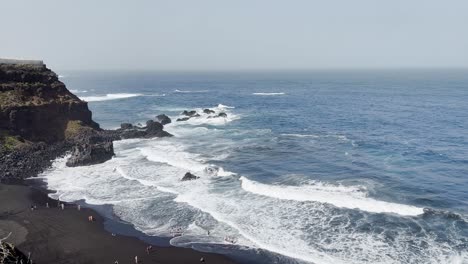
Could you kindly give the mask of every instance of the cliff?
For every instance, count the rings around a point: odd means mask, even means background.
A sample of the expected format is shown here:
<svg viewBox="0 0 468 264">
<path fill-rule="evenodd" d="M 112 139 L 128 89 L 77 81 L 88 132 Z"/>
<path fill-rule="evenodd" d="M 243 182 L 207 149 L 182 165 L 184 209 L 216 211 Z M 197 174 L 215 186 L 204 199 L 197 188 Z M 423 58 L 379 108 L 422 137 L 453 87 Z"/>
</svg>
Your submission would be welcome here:
<svg viewBox="0 0 468 264">
<path fill-rule="evenodd" d="M 49 69 L 45 65 L 23 64 L 0 64 L 0 138 L 3 134 L 3 141 L 14 143 L 15 140 L 42 141 L 49 143 L 65 140 L 67 127 L 70 121 L 79 121 L 83 125 L 97 130 L 100 126 L 92 120 L 92 114 L 88 107 L 86 102 L 82 101 L 70 92 L 58 78 L 56 74 Z"/>
<path fill-rule="evenodd" d="M 114 153 L 112 141 L 129 138 L 141 138 L 166 137 L 172 135 L 163 130 L 163 124 L 149 119 L 145 127 L 123 124 L 122 128 L 115 130 L 102 130 L 92 119 L 92 113 L 88 108 L 87 104 L 69 91 L 54 72 L 49 69 L 40 61 L 28 61 L 0 59 L 0 181 L 16 181 L 35 176 L 51 165 L 51 161 L 67 152 L 71 154 L 66 166 L 83 166 L 105 162 L 113 157 Z M 171 121 L 166 117 L 165 124 Z"/>
</svg>

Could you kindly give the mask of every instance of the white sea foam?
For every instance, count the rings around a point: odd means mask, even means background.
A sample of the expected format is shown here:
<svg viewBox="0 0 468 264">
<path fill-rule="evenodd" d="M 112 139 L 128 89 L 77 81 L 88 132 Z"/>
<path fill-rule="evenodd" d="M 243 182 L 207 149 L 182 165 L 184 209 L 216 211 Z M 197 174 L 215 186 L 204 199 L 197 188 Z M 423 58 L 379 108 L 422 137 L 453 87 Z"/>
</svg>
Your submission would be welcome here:
<svg viewBox="0 0 468 264">
<path fill-rule="evenodd" d="M 324 135 L 308 134 L 304 134 L 288 133 L 284 133 L 280 135 L 283 136 L 289 137 L 308 138 L 335 138 L 341 141 L 349 141 L 349 139 L 344 135 L 338 135 L 330 134 Z"/>
<path fill-rule="evenodd" d="M 313 201 L 331 204 L 338 207 L 352 209 L 358 209 L 369 212 L 376 213 L 393 213 L 408 216 L 416 216 L 424 213 L 423 208 L 407 205 L 376 200 L 368 197 L 366 193 L 359 188 L 351 186 L 332 186 L 319 183 L 312 185 L 295 186 L 275 185 L 263 184 L 241 177 L 242 184 L 242 188 L 247 191 L 257 194 L 271 197 L 279 199 L 301 201 Z"/>
<path fill-rule="evenodd" d="M 253 95 L 268 96 L 281 95 L 285 95 L 285 93 L 283 92 L 272 92 L 268 93 L 262 92 L 255 92 L 257 93 L 253 93 Z"/>
<path fill-rule="evenodd" d="M 291 137 L 308 138 L 317 138 L 321 137 L 319 135 L 307 134 L 298 134 L 290 133 L 292 134 L 285 133 L 280 135 L 285 136 Z"/>
<path fill-rule="evenodd" d="M 232 141 L 223 138 L 226 128 L 184 125 L 175 122 L 166 126 L 167 130 L 177 136 L 172 138 L 123 140 L 114 142 L 116 157 L 102 164 L 70 168 L 65 166 L 65 158 L 56 160 L 52 168 L 42 174 L 50 189 L 58 191 L 52 195 L 66 201 L 85 199 L 90 204 L 112 204 L 116 215 L 125 221 L 131 222 L 136 228 L 150 235 L 170 236 L 170 229 L 181 226 L 184 234 L 171 240 L 172 245 L 190 247 L 190 243 L 226 243 L 222 237 L 231 236 L 237 240 L 237 245 L 262 248 L 301 260 L 323 264 L 334 263 L 466 263 L 466 253 L 456 253 L 452 246 L 439 241 L 426 230 L 413 231 L 407 226 L 391 225 L 392 239 L 385 235 L 387 226 L 383 225 L 369 231 L 368 213 L 391 213 L 384 217 L 417 222 L 419 218 L 399 217 L 418 214 L 420 208 L 375 200 L 366 196 L 366 189 L 360 186 L 329 185 L 318 182 L 300 186 L 275 185 L 256 182 L 243 177 L 229 177 L 235 174 L 210 164 L 210 155 L 222 159 L 226 157 L 223 152 L 246 142 Z M 189 182 L 181 182 L 181 178 L 188 170 L 202 178 Z M 214 111 L 230 111 L 218 106 Z M 234 133 L 248 134 L 248 131 L 238 131 Z M 213 167 L 216 174 L 206 170 Z M 341 207 L 361 210 L 342 210 Z M 206 236 L 206 230 L 210 230 L 210 236 Z M 195 153 L 201 149 L 206 152 Z"/>
<path fill-rule="evenodd" d="M 218 104 L 217 108 L 222 109 L 233 109 L 236 107 L 224 105 L 222 104 Z"/>
<path fill-rule="evenodd" d="M 176 93 L 205 93 L 210 91 L 208 90 L 179 90 L 177 89 L 173 91 Z"/>
<path fill-rule="evenodd" d="M 132 93 L 116 93 L 114 94 L 110 94 L 94 96 L 80 96 L 80 100 L 81 99 L 88 102 L 106 101 L 111 100 L 123 99 L 128 98 L 142 96 L 142 94 Z"/>
<path fill-rule="evenodd" d="M 334 207 L 309 198 L 320 194 L 330 197 L 336 196 L 342 199 L 364 199 L 361 186 L 352 187 L 318 184 L 305 190 L 302 185 L 298 190 L 291 186 L 265 186 L 242 177 L 240 185 L 237 177 L 217 178 L 201 174 L 201 179 L 189 182 L 181 182 L 180 179 L 187 170 L 196 171 L 204 169 L 208 165 L 200 160 L 200 155 L 188 152 L 183 139 L 172 139 L 144 140 L 135 139 L 115 142 L 116 157 L 109 161 L 98 165 L 70 168 L 65 166 L 65 158 L 56 160 L 51 169 L 42 174 L 48 183 L 50 189 L 58 191 L 53 196 L 65 201 L 72 201 L 83 199 L 92 204 L 113 204 L 115 213 L 124 220 L 133 223 L 137 229 L 151 235 L 170 235 L 170 228 L 183 226 L 184 236 L 171 240 L 172 245 L 188 246 L 192 243 L 226 243 L 221 239 L 226 236 L 235 237 L 238 245 L 262 248 L 288 256 L 315 263 L 399 263 L 403 262 L 416 263 L 465 263 L 465 253 L 456 254 L 449 245 L 445 245 L 438 242 L 428 234 L 415 235 L 404 228 L 391 227 L 396 236 L 390 241 L 380 232 L 373 233 L 354 228 L 346 211 L 338 213 Z M 414 241 L 415 245 L 427 245 L 413 248 L 411 256 L 406 255 L 408 241 Z M 249 180 L 255 191 L 245 190 L 245 184 Z M 287 199 L 271 197 L 276 195 L 287 194 Z M 300 197 L 290 197 L 291 192 L 298 192 Z M 210 230 L 210 237 L 206 237 L 206 230 Z M 223 180 L 217 185 L 219 178 Z"/>
</svg>

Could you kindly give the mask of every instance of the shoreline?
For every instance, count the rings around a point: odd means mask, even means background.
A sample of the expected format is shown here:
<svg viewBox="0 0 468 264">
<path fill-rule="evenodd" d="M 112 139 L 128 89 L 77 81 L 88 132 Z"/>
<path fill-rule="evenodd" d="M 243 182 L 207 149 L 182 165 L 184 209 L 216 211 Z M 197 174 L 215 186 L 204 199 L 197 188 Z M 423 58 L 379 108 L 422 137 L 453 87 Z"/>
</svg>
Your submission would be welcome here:
<svg viewBox="0 0 468 264">
<path fill-rule="evenodd" d="M 58 201 L 49 197 L 45 188 L 24 183 L 20 184 L 0 184 L 0 199 L 9 202 L 0 204 L 0 230 L 7 234 L 13 232 L 7 241 L 12 243 L 26 255 L 31 251 L 31 257 L 34 263 L 113 263 L 117 260 L 121 263 L 135 263 L 135 256 L 138 256 L 139 263 L 199 263 L 202 257 L 206 263 L 241 263 L 228 256 L 215 253 L 208 253 L 189 248 L 174 247 L 167 244 L 163 245 L 164 238 L 152 237 L 152 242 L 134 236 L 137 231 L 129 224 L 120 222 L 120 228 L 125 227 L 128 233 L 112 233 L 112 228 L 119 229 L 104 215 L 89 207 L 81 206 L 81 210 L 76 209 L 79 203 L 65 203 L 65 210 L 61 210 L 58 206 Z M 145 248 L 152 244 L 152 249 L 147 253 Z M 88 221 L 90 214 L 94 219 L 93 223 Z M 35 210 L 30 209 L 32 205 L 36 206 Z M 47 202 L 50 208 L 45 207 Z"/>
</svg>

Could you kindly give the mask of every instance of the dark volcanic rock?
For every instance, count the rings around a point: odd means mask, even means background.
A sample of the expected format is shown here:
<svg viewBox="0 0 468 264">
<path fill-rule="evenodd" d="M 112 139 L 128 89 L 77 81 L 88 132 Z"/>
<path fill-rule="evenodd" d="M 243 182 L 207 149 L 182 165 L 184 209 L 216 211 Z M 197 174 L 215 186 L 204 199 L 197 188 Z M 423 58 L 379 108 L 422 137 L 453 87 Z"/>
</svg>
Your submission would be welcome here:
<svg viewBox="0 0 468 264">
<path fill-rule="evenodd" d="M 71 145 L 67 142 L 64 141 L 51 144 L 39 143 L 31 144 L 27 144 L 13 151 L 8 151 L 0 149 L 0 181 L 4 181 L 8 182 L 36 176 L 47 168 L 51 166 L 53 160 L 58 157 L 64 155 L 66 151 L 70 149 Z"/>
<path fill-rule="evenodd" d="M 119 126 L 121 126 L 121 129 L 132 129 L 133 127 L 133 125 L 129 123 L 123 123 Z"/>
<path fill-rule="evenodd" d="M 101 142 L 103 143 L 87 144 L 79 145 L 74 147 L 72 152 L 72 156 L 67 160 L 66 165 L 70 167 L 84 166 L 102 163 L 110 159 L 115 155 L 114 153 L 113 146 L 112 142 Z"/>
<path fill-rule="evenodd" d="M 160 123 L 152 120 L 148 120 L 146 124 L 146 131 L 149 133 L 155 133 L 159 132 L 163 130 L 163 125 Z"/>
<path fill-rule="evenodd" d="M 186 117 L 182 118 L 179 118 L 175 121 L 186 121 L 190 119 L 190 117 Z"/>
<path fill-rule="evenodd" d="M 147 134 L 146 131 L 137 129 L 133 129 L 131 130 L 126 130 L 120 133 L 120 138 L 124 139 L 139 138 L 144 138 L 146 135 Z"/>
<path fill-rule="evenodd" d="M 156 119 L 163 125 L 165 125 L 171 123 L 171 119 L 166 115 L 165 114 L 161 114 L 161 115 L 156 116 Z"/>
<path fill-rule="evenodd" d="M 182 181 L 186 181 L 198 179 L 200 177 L 198 177 L 194 175 L 189 172 L 187 172 L 181 180 Z"/>
<path fill-rule="evenodd" d="M 197 113 L 195 110 L 190 111 L 184 110 L 182 113 L 182 115 L 189 116 L 187 117 L 192 117 L 198 114 Z"/>
<path fill-rule="evenodd" d="M 205 109 L 202 111 L 206 114 L 213 114 L 216 112 L 213 110 L 209 109 Z"/>
<path fill-rule="evenodd" d="M 219 113 L 218 115 L 212 116 L 207 117 L 209 118 L 219 118 L 220 117 L 227 118 L 227 114 L 223 112 Z"/>
</svg>

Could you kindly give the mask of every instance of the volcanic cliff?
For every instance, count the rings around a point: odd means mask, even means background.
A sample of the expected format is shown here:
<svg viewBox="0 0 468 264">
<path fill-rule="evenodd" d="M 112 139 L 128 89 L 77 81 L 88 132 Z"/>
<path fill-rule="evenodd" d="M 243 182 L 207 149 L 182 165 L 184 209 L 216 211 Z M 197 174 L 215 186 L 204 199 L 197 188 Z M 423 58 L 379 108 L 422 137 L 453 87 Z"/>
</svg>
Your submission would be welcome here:
<svg viewBox="0 0 468 264">
<path fill-rule="evenodd" d="M 67 166 L 81 166 L 101 163 L 111 159 L 114 154 L 112 141 L 127 138 L 138 138 L 163 137 L 172 135 L 163 130 L 163 125 L 157 121 L 149 120 L 145 127 L 123 124 L 121 129 L 113 130 L 102 130 L 97 123 L 92 120 L 92 114 L 87 104 L 69 91 L 54 72 L 49 69 L 40 61 L 26 61 L 0 59 L 0 181 L 16 181 L 35 176 L 50 166 L 52 160 L 69 152 L 71 156 L 67 162 Z"/>
<path fill-rule="evenodd" d="M 58 78 L 58 76 L 44 65 L 12 64 L 0 64 L 0 133 L 12 136 L 19 136 L 25 140 L 34 141 L 43 141 L 49 143 L 60 141 L 65 139 L 65 132 L 70 121 L 80 121 L 83 125 L 88 126 L 94 129 L 98 129 L 99 125 L 92 120 L 92 114 L 88 107 L 86 102 L 82 101 L 70 92 Z"/>
</svg>

